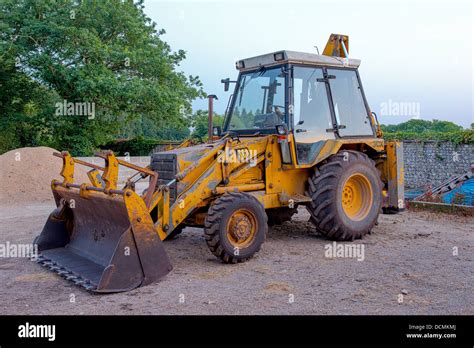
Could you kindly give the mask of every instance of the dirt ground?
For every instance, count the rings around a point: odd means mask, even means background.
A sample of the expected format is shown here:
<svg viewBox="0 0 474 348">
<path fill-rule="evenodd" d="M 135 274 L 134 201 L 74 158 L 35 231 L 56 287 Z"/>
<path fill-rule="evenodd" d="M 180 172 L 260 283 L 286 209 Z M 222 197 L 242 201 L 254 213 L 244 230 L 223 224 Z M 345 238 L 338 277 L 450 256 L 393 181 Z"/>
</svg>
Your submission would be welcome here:
<svg viewBox="0 0 474 348">
<path fill-rule="evenodd" d="M 357 242 L 364 244 L 364 261 L 359 261 L 355 258 L 327 258 L 325 246 L 332 243 L 315 232 L 305 209 L 301 207 L 293 222 L 270 229 L 262 250 L 247 263 L 232 265 L 222 264 L 209 252 L 200 229 L 188 227 L 179 238 L 164 244 L 175 269 L 161 281 L 126 293 L 103 295 L 92 294 L 66 281 L 55 274 L 24 258 L 0 258 L 0 314 L 225 314 L 474 314 L 473 275 L 474 239 L 472 218 L 408 211 L 398 215 L 382 215 L 372 234 Z M 30 243 L 40 231 L 52 207 L 50 203 L 33 203 L 28 205 L 0 207 L 0 243 Z"/>
</svg>

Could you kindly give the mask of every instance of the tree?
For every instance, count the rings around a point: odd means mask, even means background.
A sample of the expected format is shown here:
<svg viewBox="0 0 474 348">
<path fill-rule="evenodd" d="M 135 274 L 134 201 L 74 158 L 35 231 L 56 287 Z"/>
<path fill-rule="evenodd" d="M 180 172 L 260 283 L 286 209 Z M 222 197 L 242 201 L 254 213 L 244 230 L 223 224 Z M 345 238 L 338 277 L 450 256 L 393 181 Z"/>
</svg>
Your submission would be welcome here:
<svg viewBox="0 0 474 348">
<path fill-rule="evenodd" d="M 208 111 L 202 110 L 198 110 L 193 115 L 191 119 L 191 125 L 193 129 L 191 136 L 198 139 L 203 140 L 207 139 L 208 135 Z M 213 126 L 222 126 L 224 117 L 215 113 L 213 115 Z"/>
<path fill-rule="evenodd" d="M 80 1 L 26 0 L 0 0 L 0 15 L 5 19 L 0 26 L 0 108 L 3 139 L 14 138 L 11 146 L 48 145 L 61 149 L 68 149 L 77 154 L 89 154 L 96 148 L 123 133 L 128 125 L 139 120 L 146 120 L 156 124 L 186 124 L 186 114 L 191 114 L 191 101 L 204 95 L 199 77 L 187 76 L 175 70 L 185 57 L 185 51 L 173 52 L 168 44 L 161 39 L 165 30 L 158 30 L 155 23 L 143 13 L 143 1 Z M 63 103 L 94 105 L 94 116 L 67 115 L 57 106 Z"/>
</svg>

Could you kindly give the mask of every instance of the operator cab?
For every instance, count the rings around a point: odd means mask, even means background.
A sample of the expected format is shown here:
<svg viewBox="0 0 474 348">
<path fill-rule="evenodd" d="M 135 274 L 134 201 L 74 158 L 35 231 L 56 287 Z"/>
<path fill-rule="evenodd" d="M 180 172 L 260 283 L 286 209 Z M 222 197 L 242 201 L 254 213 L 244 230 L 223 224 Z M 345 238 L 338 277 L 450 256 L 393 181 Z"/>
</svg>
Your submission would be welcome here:
<svg viewBox="0 0 474 348">
<path fill-rule="evenodd" d="M 293 133 L 295 139 L 298 164 L 311 164 L 326 141 L 332 139 L 352 137 L 375 137 L 375 126 L 363 91 L 358 72 L 360 60 L 345 58 L 347 51 L 345 47 L 342 54 L 331 51 L 326 55 L 329 50 L 327 45 L 323 55 L 290 51 L 280 51 L 238 61 L 235 66 L 239 71 L 239 77 L 235 84 L 223 126 L 223 132 L 239 135 L 277 134 L 282 127 L 289 133 Z M 231 81 L 225 79 L 226 89 Z"/>
</svg>

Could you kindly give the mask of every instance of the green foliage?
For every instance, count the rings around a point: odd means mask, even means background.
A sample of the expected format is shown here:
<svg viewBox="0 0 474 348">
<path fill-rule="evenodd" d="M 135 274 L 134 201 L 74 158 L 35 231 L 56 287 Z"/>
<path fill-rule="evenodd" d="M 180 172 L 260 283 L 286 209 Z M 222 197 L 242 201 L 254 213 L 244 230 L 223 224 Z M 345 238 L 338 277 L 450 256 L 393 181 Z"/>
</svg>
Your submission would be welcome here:
<svg viewBox="0 0 474 348">
<path fill-rule="evenodd" d="M 192 138 L 197 139 L 204 141 L 208 139 L 208 111 L 202 110 L 197 110 L 193 115 L 191 119 L 191 126 L 193 127 L 193 131 L 191 135 Z M 222 126 L 224 118 L 223 116 L 214 113 L 213 118 L 213 126 Z"/>
<path fill-rule="evenodd" d="M 182 141 L 190 136 L 190 121 L 186 118 L 177 119 L 172 122 L 163 121 L 157 122 L 146 117 L 139 117 L 123 127 L 119 134 L 119 138 L 123 138 L 138 137 L 154 139 L 160 139 L 176 141 Z"/>
<path fill-rule="evenodd" d="M 74 154 L 88 155 L 101 145 L 119 136 L 186 137 L 187 122 L 185 115 L 191 113 L 191 100 L 204 96 L 200 79 L 176 71 L 177 66 L 185 59 L 185 52 L 181 50 L 174 52 L 161 38 L 163 33 L 143 12 L 143 1 L 130 1 L 108 0 L 100 1 L 0 0 L 0 16 L 3 20 L 0 24 L 0 109 L 1 119 L 0 148 L 2 152 L 20 146 L 46 145 L 69 150 Z M 57 115 L 56 103 L 65 101 L 73 103 L 95 103 L 95 117 Z M 164 124 L 178 126 L 157 128 Z"/>
<path fill-rule="evenodd" d="M 444 133 L 440 132 L 425 132 L 421 133 L 409 132 L 396 132 L 392 133 L 388 132 L 384 132 L 383 135 L 384 139 L 389 140 L 402 140 L 425 141 L 437 141 L 442 142 L 446 141 L 451 142 L 455 144 L 474 144 L 474 130 L 464 130 Z"/>
<path fill-rule="evenodd" d="M 409 121 L 395 125 L 380 125 L 384 133 L 384 138 L 388 140 L 402 140 L 425 141 L 435 141 L 442 142 L 447 141 L 456 144 L 470 144 L 474 143 L 474 129 L 463 129 L 463 127 L 448 121 L 443 121 L 435 120 L 431 121 L 425 120 L 409 120 Z"/>
<path fill-rule="evenodd" d="M 406 122 L 394 125 L 381 125 L 383 131 L 388 133 L 403 132 L 413 133 L 434 132 L 439 132 L 443 133 L 460 131 L 463 130 L 463 127 L 448 121 L 431 120 L 417 120 L 413 119 Z"/>
<path fill-rule="evenodd" d="M 131 156 L 146 156 L 150 155 L 153 150 L 158 146 L 166 144 L 165 142 L 156 139 L 146 138 L 141 136 L 128 140 L 119 140 L 108 143 L 104 145 L 104 149 L 112 150 L 116 155 L 120 155 L 122 156 L 128 153 Z M 180 142 L 175 142 L 176 144 Z"/>
</svg>

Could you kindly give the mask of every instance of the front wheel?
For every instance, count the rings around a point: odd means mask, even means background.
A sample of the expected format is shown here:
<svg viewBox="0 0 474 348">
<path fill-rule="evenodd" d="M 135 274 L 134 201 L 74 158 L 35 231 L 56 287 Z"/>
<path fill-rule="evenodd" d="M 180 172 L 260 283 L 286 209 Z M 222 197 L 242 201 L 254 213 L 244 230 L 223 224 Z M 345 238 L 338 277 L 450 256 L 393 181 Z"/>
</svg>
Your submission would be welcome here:
<svg viewBox="0 0 474 348">
<path fill-rule="evenodd" d="M 234 263 L 246 261 L 259 251 L 267 232 L 267 217 L 263 205 L 254 197 L 246 193 L 232 192 L 223 195 L 215 200 L 210 207 L 205 220 L 205 227 L 204 229 L 206 242 L 211 252 L 225 263 Z"/>
<path fill-rule="evenodd" d="M 374 162 L 366 155 L 360 152 L 348 150 L 343 150 L 331 158 L 324 164 L 317 168 L 314 174 L 308 181 L 308 192 L 313 201 L 306 207 L 311 215 L 311 220 L 321 233 L 334 240 L 353 240 L 362 237 L 370 231 L 376 223 L 381 209 L 382 199 L 382 183 Z"/>
</svg>

